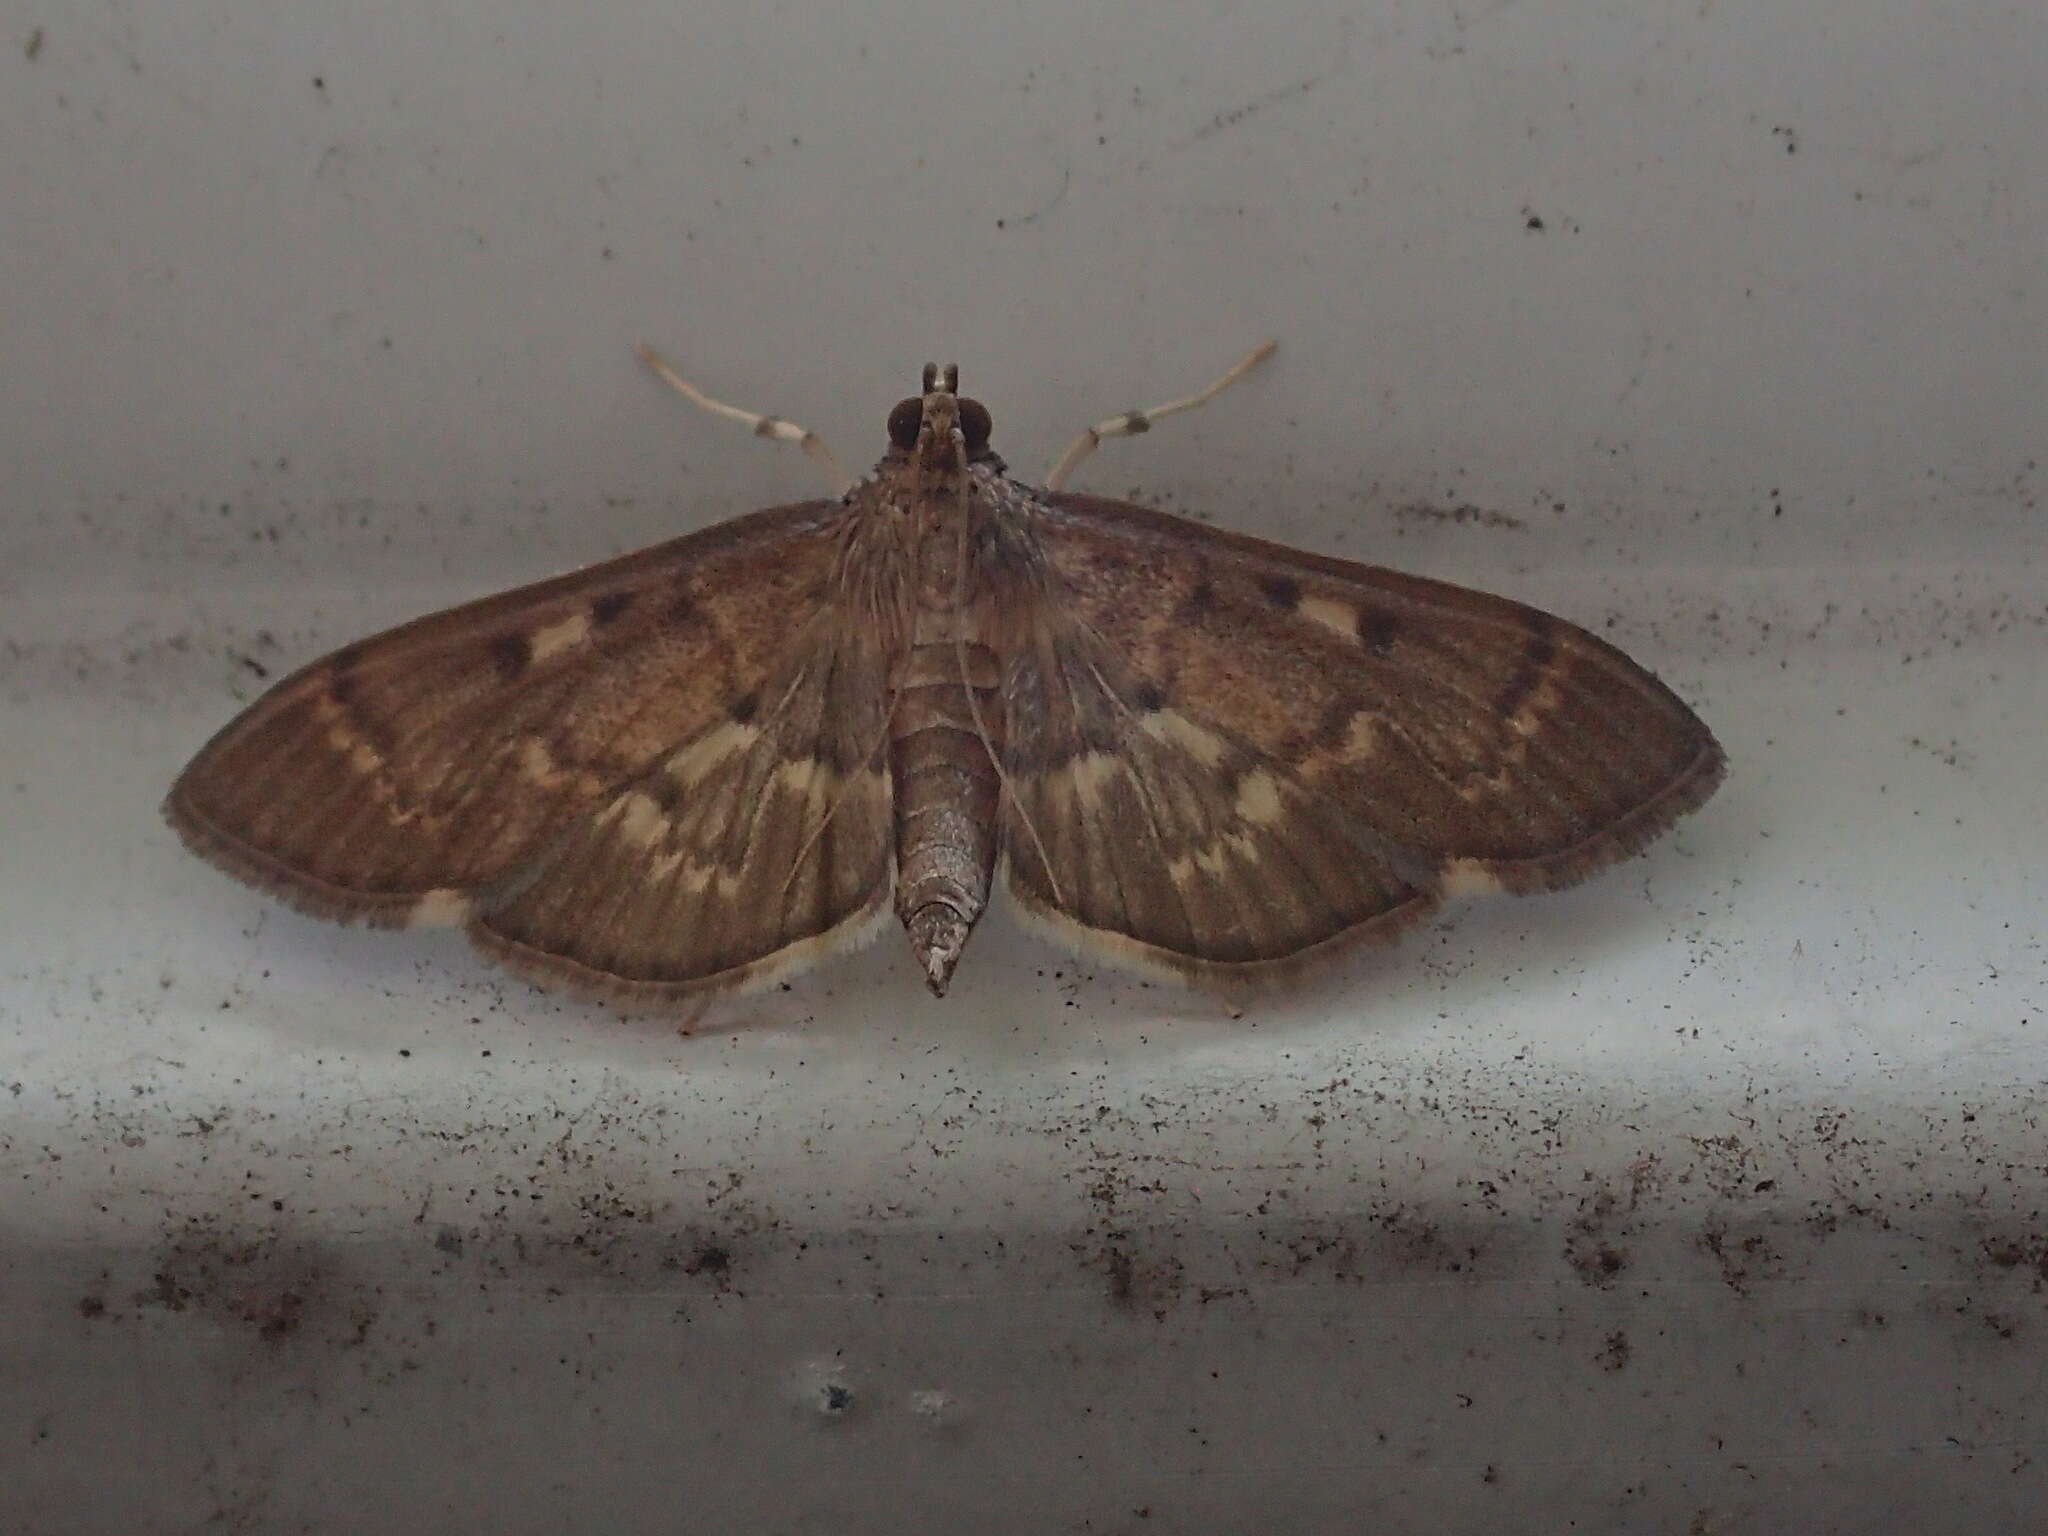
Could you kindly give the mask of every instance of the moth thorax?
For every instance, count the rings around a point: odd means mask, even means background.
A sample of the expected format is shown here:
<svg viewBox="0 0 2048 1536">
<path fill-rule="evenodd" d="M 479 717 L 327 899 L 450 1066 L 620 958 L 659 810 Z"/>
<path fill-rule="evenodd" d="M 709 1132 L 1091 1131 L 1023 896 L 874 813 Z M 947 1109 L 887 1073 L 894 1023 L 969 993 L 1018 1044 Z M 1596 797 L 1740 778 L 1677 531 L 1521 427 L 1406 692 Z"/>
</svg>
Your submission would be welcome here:
<svg viewBox="0 0 2048 1536">
<path fill-rule="evenodd" d="M 972 602 L 972 573 L 962 569 L 963 552 L 958 519 L 934 515 L 922 529 L 917 548 L 915 590 L 918 612 L 915 635 L 918 642 L 952 641 L 967 618 L 962 610 Z"/>
</svg>

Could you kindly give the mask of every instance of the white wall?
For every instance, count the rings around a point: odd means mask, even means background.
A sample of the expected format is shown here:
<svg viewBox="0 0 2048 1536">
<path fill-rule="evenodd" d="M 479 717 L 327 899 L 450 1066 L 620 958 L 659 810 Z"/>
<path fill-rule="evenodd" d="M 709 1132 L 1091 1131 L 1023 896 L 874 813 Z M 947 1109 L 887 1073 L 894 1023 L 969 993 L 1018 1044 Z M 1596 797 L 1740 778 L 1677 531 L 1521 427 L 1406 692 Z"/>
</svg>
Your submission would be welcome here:
<svg viewBox="0 0 2048 1536">
<path fill-rule="evenodd" d="M 2045 1497 L 2042 801 L 2048 589 L 2039 524 L 2048 326 L 2045 32 L 2026 4 L 1670 4 L 959 6 L 133 4 L 0 8 L 0 1467 L 0 1522 L 34 1530 L 895 1530 L 914 1486 L 923 1529 L 1312 1529 L 1732 1531 L 2014 1530 Z M 896 938 L 690 1037 L 533 992 L 444 939 L 340 931 L 283 913 L 185 857 L 153 809 L 178 764 L 271 674 L 389 621 L 813 490 L 812 466 L 687 411 L 631 358 L 650 339 L 719 393 L 803 420 L 859 462 L 926 358 L 957 358 L 1016 466 L 1035 473 L 1086 420 L 1181 392 L 1271 333 L 1283 352 L 1213 409 L 1102 453 L 1082 481 L 1272 537 L 1503 589 L 1600 629 L 1660 672 L 1714 723 L 1735 764 L 1721 797 L 1643 859 L 1563 897 L 1477 907 L 1244 1020 L 1057 956 L 992 918 L 944 1004 L 926 998 Z"/>
</svg>

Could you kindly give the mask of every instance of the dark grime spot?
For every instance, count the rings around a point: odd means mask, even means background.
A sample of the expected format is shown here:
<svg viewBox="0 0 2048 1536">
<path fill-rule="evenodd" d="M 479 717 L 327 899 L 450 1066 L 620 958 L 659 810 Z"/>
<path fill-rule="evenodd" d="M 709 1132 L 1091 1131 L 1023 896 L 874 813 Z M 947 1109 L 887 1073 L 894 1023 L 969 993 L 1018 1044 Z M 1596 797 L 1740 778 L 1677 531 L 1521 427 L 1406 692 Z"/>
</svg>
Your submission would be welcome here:
<svg viewBox="0 0 2048 1536">
<path fill-rule="evenodd" d="M 732 1256 L 728 1249 L 716 1243 L 706 1243 L 682 1266 L 685 1273 L 693 1275 L 702 1274 L 722 1276 L 732 1268 Z"/>
</svg>

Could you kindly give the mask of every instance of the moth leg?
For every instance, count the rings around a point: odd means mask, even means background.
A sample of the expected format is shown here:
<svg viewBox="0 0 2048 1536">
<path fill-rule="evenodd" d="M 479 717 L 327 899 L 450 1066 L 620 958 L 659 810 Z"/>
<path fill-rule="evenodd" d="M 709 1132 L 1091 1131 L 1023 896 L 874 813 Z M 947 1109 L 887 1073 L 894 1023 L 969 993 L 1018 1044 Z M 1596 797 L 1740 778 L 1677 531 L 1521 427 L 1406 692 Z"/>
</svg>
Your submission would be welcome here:
<svg viewBox="0 0 2048 1536">
<path fill-rule="evenodd" d="M 856 477 L 847 473 L 817 434 L 779 417 L 748 411 L 717 400 L 705 394 L 679 375 L 648 345 L 642 344 L 636 350 L 639 357 L 664 381 L 702 409 L 714 415 L 745 424 L 757 436 L 784 443 L 795 443 L 823 467 L 834 480 L 834 494 L 843 495 L 855 482 Z"/>
<path fill-rule="evenodd" d="M 1149 430 L 1156 421 L 1166 416 L 1195 408 L 1206 403 L 1262 362 L 1276 350 L 1278 341 L 1268 340 L 1240 361 L 1222 376 L 1197 393 L 1147 410 L 1127 412 L 1100 422 L 1084 430 L 1045 477 L 1044 489 L 1059 490 L 1071 474 L 1107 438 L 1138 435 Z"/>
</svg>

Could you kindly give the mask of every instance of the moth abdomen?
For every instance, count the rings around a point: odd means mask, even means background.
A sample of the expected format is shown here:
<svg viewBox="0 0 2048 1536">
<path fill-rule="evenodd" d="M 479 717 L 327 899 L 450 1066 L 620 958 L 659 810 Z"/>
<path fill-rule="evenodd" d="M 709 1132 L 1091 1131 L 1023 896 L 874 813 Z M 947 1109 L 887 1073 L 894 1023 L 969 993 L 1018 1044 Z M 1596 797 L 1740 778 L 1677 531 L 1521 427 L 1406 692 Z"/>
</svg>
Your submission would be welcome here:
<svg viewBox="0 0 2048 1536">
<path fill-rule="evenodd" d="M 895 904 L 932 991 L 942 996 L 970 933 L 985 909 L 998 851 L 997 824 L 1000 784 L 991 751 L 1000 751 L 1003 727 L 996 659 L 985 647 L 940 640 L 911 648 L 898 668 L 889 752 L 895 804 L 897 858 Z"/>
</svg>

